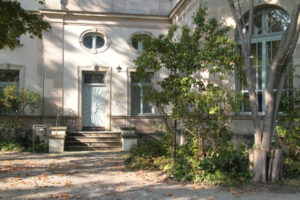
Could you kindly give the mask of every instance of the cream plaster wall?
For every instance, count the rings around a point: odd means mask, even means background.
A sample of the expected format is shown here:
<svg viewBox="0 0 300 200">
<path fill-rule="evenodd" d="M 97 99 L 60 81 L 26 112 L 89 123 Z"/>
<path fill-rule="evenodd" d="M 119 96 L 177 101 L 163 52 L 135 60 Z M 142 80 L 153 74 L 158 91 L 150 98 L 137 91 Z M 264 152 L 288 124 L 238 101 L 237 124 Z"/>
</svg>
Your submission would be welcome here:
<svg viewBox="0 0 300 200">
<path fill-rule="evenodd" d="M 21 66 L 24 72 L 20 73 L 20 79 L 25 81 L 19 86 L 23 87 L 28 88 L 33 91 L 41 93 L 41 56 L 41 40 L 36 38 L 32 39 L 25 35 L 26 36 L 21 36 L 20 40 L 22 45 L 15 48 L 13 51 L 7 48 L 0 50 L 0 65 Z M 37 112 L 32 114 L 40 114 L 40 111 L 35 111 Z M 27 114 L 31 114 L 29 111 Z"/>
<path fill-rule="evenodd" d="M 63 9 L 75 11 L 100 12 L 111 13 L 141 14 L 152 15 L 168 15 L 172 7 L 174 0 L 47 0 L 45 8 L 48 9 L 57 9 L 55 10 Z"/>
<path fill-rule="evenodd" d="M 128 98 L 127 89 L 127 68 L 134 67 L 133 61 L 138 55 L 129 47 L 129 39 L 133 33 L 142 31 L 152 33 L 154 37 L 162 33 L 166 33 L 170 25 L 168 19 L 160 20 L 158 24 L 155 19 L 149 20 L 115 19 L 114 21 L 106 18 L 77 18 L 66 16 L 54 16 L 46 16 L 46 19 L 51 22 L 52 30 L 44 35 L 43 43 L 45 47 L 44 53 L 45 73 L 45 91 L 46 115 L 54 115 L 56 108 L 64 107 L 65 115 L 78 116 L 80 112 L 80 96 L 78 77 L 78 67 L 88 66 L 92 67 L 96 66 L 103 67 L 107 67 L 112 69 L 111 78 L 111 98 L 107 99 L 111 104 L 111 116 L 127 116 L 127 102 Z M 79 41 L 81 34 L 86 31 L 95 28 L 99 31 L 106 34 L 109 38 L 111 42 L 107 50 L 103 52 L 95 54 L 87 51 L 82 47 Z M 119 65 L 122 69 L 120 73 L 116 69 Z M 61 23 L 64 19 L 64 25 Z"/>
<path fill-rule="evenodd" d="M 139 125 L 144 130 L 150 131 L 149 126 L 150 121 L 160 120 L 151 118 L 123 118 L 128 114 L 128 69 L 134 67 L 132 60 L 139 55 L 129 48 L 128 41 L 131 35 L 136 32 L 143 31 L 150 32 L 155 36 L 161 33 L 166 33 L 171 23 L 193 27 L 192 18 L 197 9 L 198 4 L 202 2 L 208 7 L 208 16 L 217 18 L 219 22 L 233 27 L 229 37 L 234 38 L 234 31 L 235 25 L 227 1 L 213 0 L 186 0 L 184 6 L 176 12 L 176 8 L 171 12 L 172 8 L 178 3 L 185 2 L 180 0 L 58 0 L 46 0 L 45 9 L 41 9 L 41 13 L 47 21 L 51 23 L 52 28 L 51 32 L 45 32 L 42 40 L 36 39 L 31 39 L 27 36 L 21 36 L 22 47 L 18 47 L 13 51 L 6 49 L 0 51 L 0 65 L 7 64 L 24 66 L 24 86 L 35 91 L 41 92 L 41 75 L 42 63 L 45 67 L 45 116 L 55 116 L 58 108 L 63 108 L 66 116 L 78 116 L 80 112 L 80 98 L 78 68 L 83 67 L 90 68 L 96 66 L 111 68 L 111 96 L 108 100 L 111 106 L 111 114 L 115 120 L 111 123 L 116 127 L 120 124 L 127 125 Z M 96 28 L 108 35 L 111 41 L 109 48 L 103 52 L 96 54 L 85 51 L 79 43 L 79 37 L 85 30 Z M 256 0 L 257 4 L 271 3 L 283 7 L 290 15 L 296 0 Z M 36 0 L 20 0 L 25 9 L 36 10 L 42 7 Z M 251 126 L 251 122 L 241 120 L 233 123 L 232 127 L 238 132 L 247 132 L 242 128 Z M 294 64 L 300 64 L 300 40 L 294 55 Z M 201 73 L 200 77 L 208 80 L 212 78 L 206 73 Z M 234 80 L 232 76 L 226 83 L 234 88 Z M 161 80 L 168 72 L 164 71 L 158 75 Z M 246 0 L 242 0 L 242 9 L 246 11 Z M 116 70 L 117 66 L 122 68 L 121 73 Z M 166 17 L 171 11 L 170 20 Z M 44 53 L 42 57 L 42 46 L 44 46 Z"/>
</svg>

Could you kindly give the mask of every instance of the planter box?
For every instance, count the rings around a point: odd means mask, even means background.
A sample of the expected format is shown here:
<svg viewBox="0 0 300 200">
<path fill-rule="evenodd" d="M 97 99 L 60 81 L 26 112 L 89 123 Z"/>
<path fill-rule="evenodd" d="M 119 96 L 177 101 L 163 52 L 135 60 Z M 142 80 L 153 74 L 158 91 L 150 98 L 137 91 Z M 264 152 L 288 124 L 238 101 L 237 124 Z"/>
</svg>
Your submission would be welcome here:
<svg viewBox="0 0 300 200">
<path fill-rule="evenodd" d="M 63 127 L 65 126 L 61 127 L 50 127 L 50 135 L 66 135 L 67 127 Z"/>
<path fill-rule="evenodd" d="M 136 131 L 136 127 L 122 127 L 120 128 L 121 132 L 122 142 L 123 151 L 129 151 L 132 147 L 133 146 L 137 145 L 138 134 L 137 136 Z"/>
<path fill-rule="evenodd" d="M 49 153 L 60 153 L 64 152 L 64 145 L 67 128 L 68 127 L 50 127 L 49 144 Z"/>
</svg>

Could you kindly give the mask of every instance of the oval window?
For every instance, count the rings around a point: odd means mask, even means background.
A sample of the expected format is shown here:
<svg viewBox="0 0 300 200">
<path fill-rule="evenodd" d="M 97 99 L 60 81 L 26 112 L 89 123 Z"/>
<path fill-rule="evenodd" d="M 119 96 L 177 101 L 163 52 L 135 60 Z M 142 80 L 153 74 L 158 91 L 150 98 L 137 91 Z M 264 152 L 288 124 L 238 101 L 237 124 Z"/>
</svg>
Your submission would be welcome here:
<svg viewBox="0 0 300 200">
<path fill-rule="evenodd" d="M 142 45 L 143 38 L 147 37 L 151 37 L 153 35 L 150 33 L 140 32 L 142 33 L 135 33 L 130 37 L 129 44 L 132 50 L 138 53 L 142 52 L 143 50 L 143 43 Z"/>
<path fill-rule="evenodd" d="M 99 53 L 104 51 L 107 50 L 110 44 L 110 40 L 108 36 L 104 33 L 103 32 L 96 29 L 91 29 L 82 33 L 79 39 L 79 41 L 83 49 L 91 53 Z"/>
<path fill-rule="evenodd" d="M 131 39 L 131 46 L 136 50 L 140 52 L 144 50 L 143 49 L 142 41 L 134 37 Z"/>
<path fill-rule="evenodd" d="M 98 33 L 89 33 L 85 35 L 84 34 L 82 41 L 84 47 L 90 49 L 97 49 L 102 48 L 105 44 L 105 40 L 103 36 Z"/>
</svg>

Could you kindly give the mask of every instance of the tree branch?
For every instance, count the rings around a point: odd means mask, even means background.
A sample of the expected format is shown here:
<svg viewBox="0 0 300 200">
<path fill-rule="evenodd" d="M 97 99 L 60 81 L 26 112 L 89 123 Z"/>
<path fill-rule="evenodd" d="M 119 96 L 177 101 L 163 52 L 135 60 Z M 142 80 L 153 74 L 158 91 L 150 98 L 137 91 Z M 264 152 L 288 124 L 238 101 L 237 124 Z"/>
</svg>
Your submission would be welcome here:
<svg viewBox="0 0 300 200">
<path fill-rule="evenodd" d="M 251 51 L 251 42 L 253 30 L 253 20 L 254 10 L 253 12 L 254 8 L 254 0 L 249 0 L 249 28 L 247 36 L 247 49 L 250 53 Z"/>
<path fill-rule="evenodd" d="M 300 30 L 300 25 L 298 25 L 297 32 L 296 30 L 295 36 L 292 41 L 292 45 L 289 50 L 286 58 L 282 67 L 281 68 L 280 79 L 278 87 L 277 92 L 276 98 L 274 106 L 274 114 L 272 124 L 272 130 L 274 130 L 278 114 L 280 102 L 281 97 L 283 88 L 285 83 L 287 74 L 288 68 L 289 63 L 291 62 L 293 53 L 297 45 L 297 42 L 299 38 Z"/>
<path fill-rule="evenodd" d="M 246 47 L 245 38 L 243 34 L 243 27 L 241 23 L 237 14 L 237 13 L 233 0 L 227 0 L 230 6 L 231 11 L 233 15 L 234 19 L 235 20 L 239 35 L 239 36 L 241 43 L 242 48 L 243 56 L 246 57 L 248 56 L 245 50 L 246 50 Z"/>
<path fill-rule="evenodd" d="M 271 144 L 271 139 L 273 131 L 273 124 L 275 116 L 274 101 L 273 88 L 274 90 L 276 72 L 281 62 L 286 60 L 288 58 L 288 54 L 292 54 L 291 48 L 292 42 L 296 42 L 298 41 L 294 41 L 294 37 L 299 37 L 295 35 L 297 31 L 297 25 L 299 14 L 300 7 L 300 3 L 298 3 L 294 9 L 292 14 L 291 21 L 288 27 L 287 32 L 286 34 L 285 32 L 284 40 L 281 41 L 279 49 L 273 60 L 270 70 L 267 84 L 265 92 L 265 106 L 266 104 L 265 111 L 265 117 L 263 127 L 263 139 L 262 143 L 263 145 L 263 149 L 269 150 L 268 149 L 270 148 Z"/>
<path fill-rule="evenodd" d="M 292 44 L 291 44 L 293 41 L 293 39 L 297 30 L 297 25 L 299 14 L 300 8 L 300 4 L 299 2 L 293 10 L 291 18 L 291 21 L 285 34 L 280 43 L 279 49 L 276 54 L 273 60 L 271 67 L 271 72 L 269 75 L 269 80 L 267 84 L 267 90 L 271 91 L 272 89 L 273 91 L 274 83 L 274 78 L 276 73 L 275 73 L 281 61 L 282 62 L 284 60 L 288 53 Z"/>
<path fill-rule="evenodd" d="M 251 24 L 249 28 L 249 32 L 246 40 L 242 29 L 243 29 L 242 25 L 238 17 L 236 9 L 233 0 L 227 0 L 229 4 L 238 29 L 239 35 L 240 36 L 243 55 L 244 65 L 245 75 L 246 73 L 247 87 L 249 92 L 250 106 L 251 107 L 253 123 L 255 131 L 255 143 L 259 146 L 261 142 L 261 130 L 261 126 L 258 113 L 258 105 L 256 100 L 256 96 L 254 82 L 252 78 L 253 70 L 251 66 L 250 56 L 251 54 L 251 43 L 253 24 L 253 8 L 254 4 L 253 0 L 250 0 L 249 5 L 249 11 L 250 9 L 249 18 L 249 23 Z"/>
</svg>

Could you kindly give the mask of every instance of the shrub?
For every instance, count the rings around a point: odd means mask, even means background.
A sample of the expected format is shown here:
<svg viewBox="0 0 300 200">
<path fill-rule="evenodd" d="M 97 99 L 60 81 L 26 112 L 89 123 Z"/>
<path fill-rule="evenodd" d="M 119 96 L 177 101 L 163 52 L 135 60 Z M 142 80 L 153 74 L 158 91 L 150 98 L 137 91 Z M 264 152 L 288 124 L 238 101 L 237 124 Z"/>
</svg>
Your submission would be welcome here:
<svg viewBox="0 0 300 200">
<path fill-rule="evenodd" d="M 248 154 L 244 147 L 237 147 L 229 146 L 218 153 L 209 157 L 200 157 L 197 155 L 197 151 L 193 145 L 188 144 L 181 147 L 178 153 L 178 158 L 172 172 L 176 180 L 185 181 L 200 182 L 208 184 L 217 185 L 233 185 L 248 182 L 252 176 L 252 174 L 249 170 L 249 163 Z"/>
<path fill-rule="evenodd" d="M 300 178 L 300 158 L 298 157 L 297 159 L 285 158 L 283 164 L 283 177 L 287 178 L 291 178 L 295 179 L 296 178 Z"/>
<path fill-rule="evenodd" d="M 28 134 L 24 134 L 23 125 L 19 117 L 19 116 L 24 114 L 25 109 L 29 108 L 28 109 L 32 112 L 40 107 L 42 101 L 40 96 L 38 93 L 30 91 L 29 89 L 19 89 L 16 84 L 12 84 L 5 88 L 0 90 L 0 141 L 1 143 L 0 150 L 5 151 L 22 151 L 28 149 L 31 145 L 31 138 Z"/>
<path fill-rule="evenodd" d="M 3 141 L 5 140 L 0 140 L 0 151 L 14 151 L 18 152 L 26 150 L 25 149 L 25 147 L 21 144 L 13 140 L 9 140 Z"/>
<path fill-rule="evenodd" d="M 244 146 L 236 147 L 229 145 L 216 154 L 211 154 L 207 152 L 212 157 L 202 157 L 198 155 L 198 143 L 192 140 L 185 145 L 179 147 L 177 153 L 176 162 L 174 162 L 171 156 L 171 148 L 166 145 L 162 140 L 152 140 L 147 140 L 143 146 L 131 148 L 130 156 L 127 161 L 128 166 L 135 169 L 153 169 L 162 170 L 169 174 L 174 179 L 178 181 L 199 182 L 212 185 L 234 185 L 244 183 L 250 180 L 252 176 L 252 173 L 249 169 L 249 164 L 248 153 Z"/>
<path fill-rule="evenodd" d="M 158 158 L 166 156 L 170 156 L 169 150 L 169 146 L 170 140 L 167 136 L 163 135 L 160 139 L 155 139 L 153 138 L 144 140 L 143 145 L 139 146 L 134 146 L 130 151 L 130 155 L 128 159 L 127 160 L 127 164 L 130 168 L 137 169 L 160 169 L 160 162 L 158 162 Z M 164 159 L 159 159 L 162 160 Z"/>
</svg>

